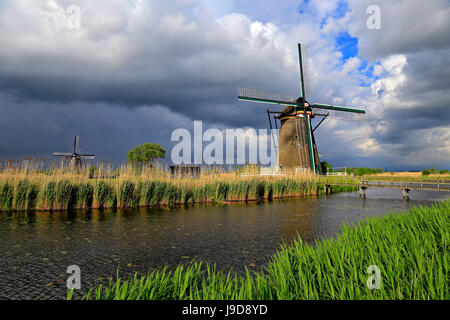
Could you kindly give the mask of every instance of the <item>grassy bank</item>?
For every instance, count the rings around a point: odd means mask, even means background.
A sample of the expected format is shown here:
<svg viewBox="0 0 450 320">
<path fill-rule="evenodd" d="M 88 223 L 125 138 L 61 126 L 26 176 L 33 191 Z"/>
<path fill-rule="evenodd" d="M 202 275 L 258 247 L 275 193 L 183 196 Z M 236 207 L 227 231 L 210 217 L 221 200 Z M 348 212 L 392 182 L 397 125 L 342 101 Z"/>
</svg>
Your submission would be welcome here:
<svg viewBox="0 0 450 320">
<path fill-rule="evenodd" d="M 162 269 L 143 276 L 136 275 L 128 280 L 117 279 L 104 286 L 96 285 L 85 298 L 90 299 L 283 299 L 450 299 L 448 287 L 449 282 L 448 265 L 449 259 L 450 201 L 444 201 L 431 207 L 418 207 L 410 209 L 408 213 L 393 213 L 383 217 L 369 218 L 354 226 L 344 226 L 337 238 L 323 240 L 312 246 L 298 240 L 290 245 L 282 247 L 272 258 L 264 271 L 257 273 L 247 272 L 246 276 L 239 276 L 232 272 L 217 271 L 206 263 L 194 262 L 187 266 L 180 266 L 173 270 Z M 381 289 L 368 290 L 366 283 L 369 276 L 365 270 L 372 265 L 380 266 L 381 274 Z"/>
<path fill-rule="evenodd" d="M 203 173 L 199 179 L 187 178 L 171 179 L 167 173 L 155 170 L 141 171 L 125 170 L 110 178 L 91 178 L 85 174 L 76 174 L 69 172 L 34 173 L 22 172 L 5 172 L 0 174 L 0 211 L 89 209 L 90 208 L 124 208 L 142 206 L 153 206 L 230 201 L 247 201 L 316 195 L 323 192 L 316 177 L 311 175 L 272 177 L 263 177 L 259 176 L 241 177 L 239 173 Z"/>
</svg>

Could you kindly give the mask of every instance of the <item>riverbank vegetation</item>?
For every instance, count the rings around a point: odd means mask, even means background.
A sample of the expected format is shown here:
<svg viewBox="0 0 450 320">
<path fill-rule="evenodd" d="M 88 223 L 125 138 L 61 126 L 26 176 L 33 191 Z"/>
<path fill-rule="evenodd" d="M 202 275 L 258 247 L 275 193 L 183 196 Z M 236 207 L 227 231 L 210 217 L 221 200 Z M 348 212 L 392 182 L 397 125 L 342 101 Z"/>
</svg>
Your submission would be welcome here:
<svg viewBox="0 0 450 320">
<path fill-rule="evenodd" d="M 380 168 L 372 169 L 374 168 L 360 167 L 342 167 L 333 169 L 331 165 L 325 161 L 321 161 L 323 173 L 335 176 L 344 175 L 354 176 L 361 180 L 377 180 L 400 181 L 450 181 L 450 171 L 446 169 L 437 170 L 433 165 L 430 169 L 425 169 L 421 171 L 386 172 Z"/>
<path fill-rule="evenodd" d="M 391 181 L 411 183 L 416 182 L 418 183 L 423 182 L 450 182 L 450 175 L 445 173 L 441 174 L 442 173 L 437 172 L 433 174 L 428 174 L 424 175 L 420 172 L 387 172 L 376 174 L 367 174 L 359 176 L 359 175 L 334 172 L 329 175 L 325 177 L 321 177 L 322 182 L 323 181 L 345 183 L 351 184 L 352 183 L 356 184 L 360 181 Z"/>
<path fill-rule="evenodd" d="M 172 178 L 169 172 L 147 165 L 125 164 L 115 170 L 108 166 L 86 167 L 76 170 L 67 166 L 55 167 L 44 170 L 37 165 L 27 166 L 12 165 L 0 171 L 0 211 L 61 210 L 100 208 L 125 208 L 143 206 L 153 206 L 232 201 L 250 201 L 323 194 L 323 189 L 317 177 L 311 174 L 295 175 L 287 173 L 282 176 L 262 176 L 255 174 L 257 167 L 253 166 L 238 168 L 229 172 L 219 171 L 215 168 L 205 169 L 198 179 L 189 176 Z M 343 187 L 335 186 L 332 192 L 351 191 Z"/>
<path fill-rule="evenodd" d="M 440 170 L 433 173 L 425 174 L 425 175 L 421 172 L 385 172 L 381 174 L 373 174 L 365 175 L 357 179 L 364 180 L 391 181 L 414 182 L 450 182 L 450 174 L 444 170 Z"/>
<path fill-rule="evenodd" d="M 306 244 L 300 238 L 289 245 L 283 245 L 270 260 L 263 271 L 251 273 L 248 269 L 245 276 L 239 276 L 232 271 L 219 271 L 208 264 L 195 261 L 185 267 L 181 265 L 171 271 L 166 268 L 141 276 L 137 274 L 128 279 L 117 278 L 106 284 L 96 284 L 84 298 L 89 299 L 158 299 L 209 299 L 213 300 L 224 299 L 272 300 L 277 299 L 449 299 L 448 279 L 450 214 L 450 201 L 444 201 L 429 207 L 414 207 L 406 213 L 392 213 L 382 217 L 369 218 L 353 226 L 343 226 L 339 235 L 335 238 L 318 241 L 313 245 Z M 380 289 L 370 289 L 367 284 L 370 276 L 367 272 L 368 266 L 377 266 L 380 270 Z M 68 292 L 68 299 L 72 298 L 73 292 Z M 369 281 L 372 286 L 377 284 Z"/>
<path fill-rule="evenodd" d="M 436 175 L 446 175 L 450 174 L 450 172 L 446 169 L 437 170 L 433 165 L 430 169 L 425 169 L 421 171 L 421 172 L 423 176 Z"/>
</svg>

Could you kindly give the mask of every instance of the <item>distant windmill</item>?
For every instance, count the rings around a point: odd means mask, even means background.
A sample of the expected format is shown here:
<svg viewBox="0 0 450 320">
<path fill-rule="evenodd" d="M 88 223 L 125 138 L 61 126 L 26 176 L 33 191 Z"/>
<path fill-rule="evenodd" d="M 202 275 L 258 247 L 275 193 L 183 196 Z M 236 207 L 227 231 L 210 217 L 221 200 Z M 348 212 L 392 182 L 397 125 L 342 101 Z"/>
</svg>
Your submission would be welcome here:
<svg viewBox="0 0 450 320">
<path fill-rule="evenodd" d="M 63 157 L 67 159 L 70 159 L 71 164 L 73 168 L 81 168 L 81 163 L 82 159 L 94 159 L 96 155 L 92 154 L 80 154 L 79 151 L 79 137 L 75 135 L 74 142 L 73 153 L 61 153 L 57 152 L 53 153 L 53 156 Z"/>
<path fill-rule="evenodd" d="M 270 117 L 271 112 L 277 115 L 273 117 L 281 122 L 277 159 L 278 165 L 283 168 L 298 169 L 296 168 L 308 169 L 315 173 L 322 174 L 319 157 L 313 133 L 317 128 L 327 117 L 348 120 L 364 120 L 365 111 L 361 109 L 349 108 L 324 104 L 310 104 L 306 99 L 304 73 L 302 62 L 302 49 L 301 44 L 298 44 L 300 75 L 300 97 L 287 96 L 258 90 L 240 87 L 238 93 L 238 99 L 247 101 L 286 106 L 283 110 L 274 112 L 267 109 L 271 129 L 272 125 Z M 311 119 L 316 116 L 321 116 L 324 118 L 312 129 Z M 316 113 L 314 109 L 325 110 L 326 113 Z"/>
</svg>

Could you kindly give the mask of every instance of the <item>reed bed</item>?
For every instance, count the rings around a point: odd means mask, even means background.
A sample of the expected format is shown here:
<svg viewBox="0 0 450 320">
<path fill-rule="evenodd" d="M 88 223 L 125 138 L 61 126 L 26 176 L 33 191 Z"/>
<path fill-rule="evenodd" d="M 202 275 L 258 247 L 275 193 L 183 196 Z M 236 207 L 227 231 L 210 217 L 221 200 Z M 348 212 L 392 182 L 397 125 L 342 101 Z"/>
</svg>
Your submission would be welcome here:
<svg viewBox="0 0 450 320">
<path fill-rule="evenodd" d="M 289 245 L 283 245 L 273 256 L 264 270 L 260 272 L 251 272 L 246 269 L 246 276 L 239 276 L 233 271 L 220 271 L 206 263 L 194 261 L 187 265 L 181 265 L 170 271 L 166 267 L 143 276 L 136 274 L 128 279 L 111 278 L 108 284 L 96 284 L 83 299 L 145 300 L 150 299 L 228 300 L 321 299 L 351 300 L 358 299 L 450 299 L 448 287 L 449 282 L 448 265 L 449 259 L 450 201 L 444 201 L 429 207 L 414 207 L 406 213 L 392 213 L 383 217 L 369 218 L 353 226 L 344 225 L 336 238 L 319 240 L 313 245 L 306 244 L 300 238 Z M 372 265 L 380 266 L 381 274 L 380 289 L 369 289 L 367 285 L 368 275 L 365 270 Z M 69 290 L 67 298 L 72 299 L 73 292 Z"/>
<path fill-rule="evenodd" d="M 126 164 L 113 171 L 111 166 L 84 167 L 78 170 L 71 169 L 66 166 L 55 166 L 44 170 L 41 163 L 13 164 L 0 170 L 0 211 L 65 210 L 99 208 L 122 208 L 171 205 L 183 205 L 197 203 L 209 203 L 229 201 L 251 201 L 321 194 L 322 190 L 317 178 L 313 175 L 260 176 L 256 175 L 241 176 L 242 173 L 254 173 L 258 168 L 254 166 L 245 167 L 229 172 L 212 168 L 203 170 L 199 178 L 187 177 L 173 178 L 167 171 L 153 167 L 137 167 Z"/>
</svg>

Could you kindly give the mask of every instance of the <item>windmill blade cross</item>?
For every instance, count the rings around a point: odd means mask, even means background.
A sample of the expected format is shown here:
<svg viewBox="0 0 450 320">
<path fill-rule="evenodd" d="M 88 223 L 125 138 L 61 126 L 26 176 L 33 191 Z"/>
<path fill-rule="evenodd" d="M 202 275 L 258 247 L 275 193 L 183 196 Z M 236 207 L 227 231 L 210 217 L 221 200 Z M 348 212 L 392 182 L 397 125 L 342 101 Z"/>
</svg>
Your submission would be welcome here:
<svg viewBox="0 0 450 320">
<path fill-rule="evenodd" d="M 285 168 L 300 169 L 309 169 L 314 173 L 321 173 L 320 160 L 314 136 L 314 131 L 323 123 L 326 118 L 361 121 L 365 119 L 366 110 L 361 109 L 344 107 L 326 104 L 311 104 L 305 98 L 310 96 L 308 89 L 309 61 L 306 47 L 299 43 L 298 48 L 299 69 L 300 77 L 300 98 L 289 96 L 253 89 L 240 87 L 238 90 L 238 99 L 241 100 L 262 103 L 284 105 L 288 107 L 279 112 L 275 112 L 267 110 L 270 125 L 272 128 L 270 113 L 277 113 L 276 119 L 280 120 L 280 134 L 278 143 L 277 164 L 280 170 Z M 313 129 L 311 119 L 315 116 L 320 116 L 324 117 Z"/>
</svg>

